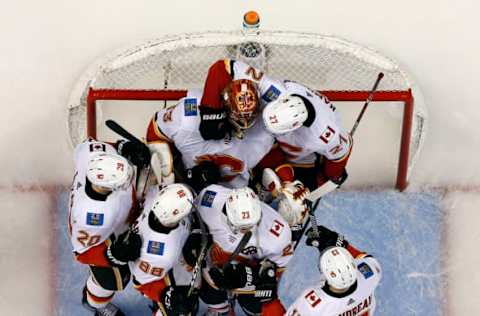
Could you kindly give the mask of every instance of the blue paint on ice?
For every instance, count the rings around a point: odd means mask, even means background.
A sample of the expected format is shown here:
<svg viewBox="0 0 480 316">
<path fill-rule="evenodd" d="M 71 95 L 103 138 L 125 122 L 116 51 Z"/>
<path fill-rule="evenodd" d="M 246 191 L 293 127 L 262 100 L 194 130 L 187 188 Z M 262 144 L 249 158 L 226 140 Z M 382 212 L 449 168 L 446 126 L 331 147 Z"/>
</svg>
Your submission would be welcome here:
<svg viewBox="0 0 480 316">
<path fill-rule="evenodd" d="M 441 197 L 433 193 L 400 193 L 393 191 L 369 192 L 343 192 L 339 191 L 322 200 L 316 213 L 319 223 L 343 233 L 350 242 L 359 249 L 366 251 L 378 258 L 383 268 L 383 278 L 377 292 L 378 305 L 376 315 L 442 315 L 444 285 L 441 270 L 442 244 L 441 236 L 443 215 L 439 206 Z M 88 272 L 86 268 L 73 259 L 66 226 L 68 193 L 64 192 L 60 194 L 58 209 L 58 226 L 56 230 L 58 252 L 57 257 L 58 272 L 57 279 L 57 300 L 56 315 L 75 316 L 92 315 L 80 305 L 82 289 Z M 280 297 L 287 308 L 304 288 L 315 283 L 319 278 L 317 266 L 318 252 L 314 249 L 301 245 L 298 249 L 282 280 L 280 288 Z M 127 316 L 133 315 L 137 316 L 152 315 L 147 306 L 149 301 L 140 296 L 130 285 L 125 292 L 117 294 L 113 301 L 125 311 Z"/>
</svg>

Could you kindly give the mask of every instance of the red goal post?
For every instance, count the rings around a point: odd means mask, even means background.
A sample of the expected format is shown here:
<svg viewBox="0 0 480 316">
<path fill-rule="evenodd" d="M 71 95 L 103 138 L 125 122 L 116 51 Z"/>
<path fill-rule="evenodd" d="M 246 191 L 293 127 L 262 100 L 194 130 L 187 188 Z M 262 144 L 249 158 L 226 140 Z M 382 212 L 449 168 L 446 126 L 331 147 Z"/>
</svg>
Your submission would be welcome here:
<svg viewBox="0 0 480 316">
<path fill-rule="evenodd" d="M 87 135 L 97 139 L 96 101 L 103 100 L 115 100 L 124 101 L 128 100 L 159 101 L 176 101 L 186 96 L 187 90 L 158 90 L 96 89 L 90 88 L 87 97 Z M 405 190 L 408 184 L 407 176 L 408 170 L 410 146 L 410 142 L 412 130 L 412 123 L 414 111 L 414 101 L 411 89 L 404 91 L 378 91 L 373 94 L 372 101 L 399 102 L 403 102 L 403 109 L 402 128 L 398 164 L 396 183 L 395 187 L 401 191 Z M 323 94 L 331 101 L 354 101 L 359 102 L 364 101 L 368 98 L 369 91 L 341 91 L 330 90 L 326 91 L 319 91 Z"/>
</svg>

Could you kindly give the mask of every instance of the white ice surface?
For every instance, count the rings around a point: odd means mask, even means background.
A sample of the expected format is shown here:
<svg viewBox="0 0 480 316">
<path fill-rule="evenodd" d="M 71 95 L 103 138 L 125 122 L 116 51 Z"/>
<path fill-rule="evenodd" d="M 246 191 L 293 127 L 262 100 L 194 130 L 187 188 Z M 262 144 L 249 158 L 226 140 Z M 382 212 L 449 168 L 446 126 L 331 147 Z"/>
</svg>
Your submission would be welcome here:
<svg viewBox="0 0 480 316">
<path fill-rule="evenodd" d="M 448 226 L 447 234 L 448 252 L 446 258 L 445 272 L 447 273 L 449 286 L 448 285 L 449 308 L 450 315 L 474 315 L 478 313 L 478 290 L 480 287 L 480 273 L 478 273 L 478 267 L 480 263 L 480 259 L 478 255 L 478 246 L 480 243 L 480 231 L 479 229 L 480 217 L 479 207 L 480 203 L 480 195 L 478 192 L 470 193 L 456 192 L 447 194 L 444 201 L 445 208 L 449 210 L 447 218 Z"/>
<path fill-rule="evenodd" d="M 53 224 L 51 215 L 54 207 L 48 194 L 41 192 L 13 192 L 1 189 L 0 194 L 2 221 L 0 232 L 0 265 L 2 273 L 0 284 L 0 315 L 23 315 L 27 316 L 40 315 L 49 315 L 53 290 L 50 286 L 51 282 L 52 262 L 51 249 L 55 244 L 52 238 L 53 234 L 50 225 Z"/>
</svg>

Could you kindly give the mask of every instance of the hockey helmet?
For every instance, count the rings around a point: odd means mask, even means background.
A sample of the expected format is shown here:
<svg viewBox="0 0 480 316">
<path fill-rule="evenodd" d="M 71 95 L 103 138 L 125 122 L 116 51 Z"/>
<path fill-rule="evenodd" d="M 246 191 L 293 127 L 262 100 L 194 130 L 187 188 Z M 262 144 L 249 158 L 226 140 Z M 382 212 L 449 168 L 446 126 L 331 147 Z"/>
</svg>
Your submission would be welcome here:
<svg viewBox="0 0 480 316">
<path fill-rule="evenodd" d="M 134 172 L 133 168 L 125 158 L 116 154 L 104 153 L 100 153 L 91 157 L 88 162 L 86 175 L 88 180 L 94 185 L 107 190 L 113 190 L 126 189 L 131 183 Z"/>
<path fill-rule="evenodd" d="M 261 205 L 258 197 L 253 190 L 247 187 L 237 189 L 233 189 L 229 194 L 226 201 L 226 208 L 227 222 L 234 232 L 236 230 L 244 231 L 252 229 L 256 225 L 258 224 L 261 218 Z"/>
<path fill-rule="evenodd" d="M 290 227 L 296 225 L 303 224 L 307 215 L 308 211 L 308 207 L 304 202 L 305 198 L 310 192 L 308 188 L 304 186 L 302 182 L 297 180 L 293 182 L 289 182 L 285 184 L 281 187 L 278 205 L 278 212 L 288 223 Z"/>
<path fill-rule="evenodd" d="M 344 247 L 332 247 L 325 250 L 321 255 L 319 264 L 320 270 L 325 277 L 328 284 L 332 287 L 339 290 L 345 290 L 354 284 L 357 278 L 357 271 L 354 259 L 350 253 Z"/>
<path fill-rule="evenodd" d="M 168 227 L 173 227 L 191 212 L 194 198 L 190 188 L 183 184 L 175 183 L 167 186 L 157 193 L 152 203 L 151 211 L 162 225 Z"/>
<path fill-rule="evenodd" d="M 267 104 L 263 111 L 263 119 L 266 129 L 273 134 L 284 134 L 295 130 L 302 126 L 302 125 L 308 117 L 308 112 L 304 102 L 301 97 L 293 95 L 290 95 L 276 100 Z"/>
</svg>

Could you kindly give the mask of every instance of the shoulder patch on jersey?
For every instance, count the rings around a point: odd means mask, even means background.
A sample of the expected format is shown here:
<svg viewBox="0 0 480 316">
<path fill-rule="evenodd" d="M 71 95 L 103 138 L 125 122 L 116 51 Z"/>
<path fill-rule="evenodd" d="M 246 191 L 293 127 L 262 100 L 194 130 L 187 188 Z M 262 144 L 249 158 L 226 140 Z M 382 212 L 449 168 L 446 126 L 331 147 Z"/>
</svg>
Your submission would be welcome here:
<svg viewBox="0 0 480 316">
<path fill-rule="evenodd" d="M 100 213 L 97 213 L 87 212 L 86 224 L 92 226 L 102 226 L 104 222 L 104 214 Z"/>
<path fill-rule="evenodd" d="M 335 134 L 336 133 L 334 129 L 329 126 L 327 126 L 327 127 L 322 133 L 319 138 L 325 143 L 327 144 L 330 140 Z"/>
<path fill-rule="evenodd" d="M 277 99 L 281 93 L 279 89 L 272 85 L 267 89 L 267 91 L 262 95 L 262 99 L 266 102 L 270 102 L 273 101 Z"/>
<path fill-rule="evenodd" d="M 202 198 L 201 203 L 202 206 L 211 207 L 216 195 L 218 193 L 213 191 L 207 190 Z"/>
<path fill-rule="evenodd" d="M 195 98 L 186 98 L 184 101 L 184 115 L 187 116 L 196 116 L 197 114 L 197 99 Z"/>
<path fill-rule="evenodd" d="M 359 267 L 357 267 L 361 274 L 367 279 L 374 275 L 373 271 L 372 270 L 368 264 L 364 262 L 361 263 L 357 266 Z"/>
<path fill-rule="evenodd" d="M 151 241 L 151 239 L 148 243 L 147 252 L 148 253 L 156 255 L 163 256 L 165 244 L 163 242 Z"/>
<path fill-rule="evenodd" d="M 278 220 L 274 220 L 272 225 L 270 229 L 270 232 L 277 237 L 279 237 L 283 230 L 285 225 L 279 221 Z"/>
<path fill-rule="evenodd" d="M 314 308 L 315 307 L 321 302 L 321 300 L 317 294 L 314 290 L 312 290 L 308 292 L 304 297 L 310 305 L 311 306 Z"/>
</svg>

